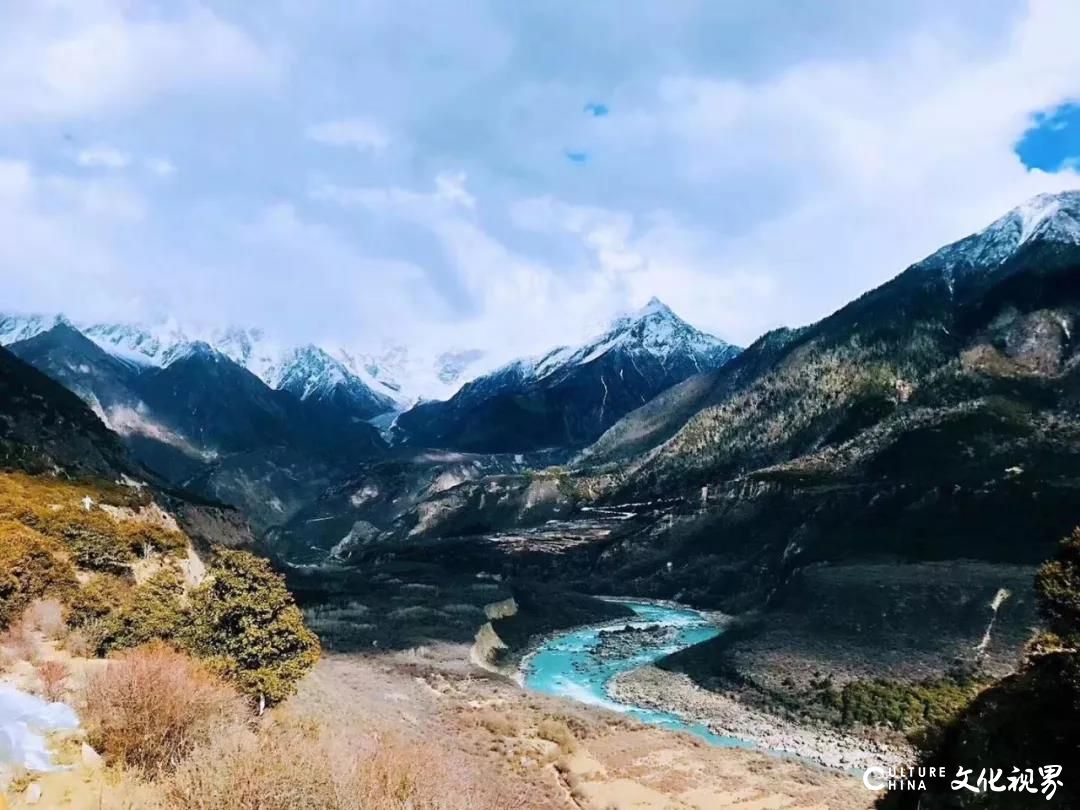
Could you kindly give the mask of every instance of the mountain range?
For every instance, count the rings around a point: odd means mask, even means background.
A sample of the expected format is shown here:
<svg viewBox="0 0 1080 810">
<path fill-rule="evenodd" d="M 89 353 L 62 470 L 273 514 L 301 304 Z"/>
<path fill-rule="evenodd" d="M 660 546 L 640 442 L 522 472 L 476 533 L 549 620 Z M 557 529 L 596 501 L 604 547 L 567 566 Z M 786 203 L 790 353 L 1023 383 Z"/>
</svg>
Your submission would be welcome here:
<svg viewBox="0 0 1080 810">
<path fill-rule="evenodd" d="M 373 556 L 445 553 L 455 559 L 592 593 L 624 593 L 710 605 L 731 614 L 764 611 L 755 656 L 777 647 L 802 650 L 820 671 L 915 649 L 937 657 L 943 668 L 965 650 L 967 635 L 912 630 L 985 626 L 984 610 L 1001 587 L 1013 594 L 997 618 L 1001 643 L 990 652 L 997 669 L 1011 667 L 1033 619 L 1032 570 L 1076 524 L 1080 490 L 1080 344 L 1080 191 L 1036 197 L 974 234 L 929 256 L 815 324 L 770 332 L 726 362 L 675 384 L 616 420 L 598 438 L 553 468 L 485 471 L 467 463 L 439 486 L 405 487 L 401 469 L 366 468 L 346 489 L 330 491 L 318 518 L 334 513 L 335 521 L 289 522 L 280 533 L 288 548 L 345 548 L 358 566 Z M 574 353 L 505 369 L 508 390 L 529 390 L 539 380 L 560 380 L 569 356 L 595 363 Z M 458 441 L 475 448 L 488 439 L 463 407 Z M 594 372 L 578 390 L 592 396 L 602 376 Z M 478 396 L 477 413 L 499 398 Z M 406 500 L 382 501 L 391 492 L 409 492 Z M 894 632 L 906 633 L 903 650 L 891 641 Z M 478 381 L 454 398 L 463 404 Z M 615 378 L 605 365 L 602 380 Z"/>
<path fill-rule="evenodd" d="M 73 323 L 62 315 L 0 315 L 0 346 L 28 339 L 50 328 L 62 319 L 117 358 L 139 365 L 162 366 L 194 344 L 202 342 L 252 373 L 274 389 L 286 383 L 300 389 L 321 390 L 340 384 L 351 392 L 370 416 L 406 409 L 417 401 L 448 396 L 482 364 L 485 354 L 478 350 L 448 351 L 432 356 L 412 353 L 404 346 L 387 346 L 375 354 L 354 351 L 339 345 L 318 346 L 311 343 L 292 347 L 270 338 L 262 329 L 233 327 L 190 331 L 169 320 L 154 324 L 118 323 Z"/>
<path fill-rule="evenodd" d="M 390 452 L 379 432 L 400 412 L 401 401 L 390 396 L 391 384 L 359 369 L 357 357 L 311 345 L 280 351 L 258 330 L 227 329 L 212 334 L 212 342 L 190 339 L 175 325 L 155 330 L 130 325 L 76 325 L 62 316 L 0 317 L 0 344 L 79 395 L 107 425 L 123 437 L 137 460 L 166 479 L 245 509 L 260 529 L 285 521 L 326 486 L 365 459 Z M 619 319 L 606 334 L 582 347 L 557 349 L 538 361 L 521 361 L 470 383 L 446 405 L 454 414 L 470 411 L 467 418 L 500 439 L 483 448 L 488 451 L 526 453 L 543 446 L 572 447 L 595 438 L 605 426 L 667 386 L 701 370 L 726 362 L 738 350 L 689 326 L 657 300 L 638 313 Z M 444 409 L 432 403 L 422 403 L 398 417 L 388 434 L 411 448 L 468 446 L 467 436 L 444 442 L 438 424 Z M 441 355 L 438 376 L 446 387 L 482 358 L 476 351 Z M 400 352 L 392 363 L 407 365 L 407 356 Z"/>
<path fill-rule="evenodd" d="M 568 507 L 679 498 L 692 518 L 679 533 L 653 528 L 593 571 L 626 580 L 625 561 L 635 559 L 633 581 L 646 590 L 659 586 L 648 573 L 653 555 L 694 570 L 704 598 L 759 598 L 806 561 L 858 553 L 869 533 L 876 553 L 1024 560 L 1043 554 L 1040 541 L 1018 546 L 1004 530 L 1048 538 L 1068 520 L 1063 499 L 1073 491 L 1060 472 L 1075 461 L 1078 273 L 1080 262 L 1080 192 L 1035 197 L 977 233 L 945 247 L 814 325 L 770 332 L 742 351 L 695 329 L 656 299 L 583 346 L 557 348 L 539 358 L 520 360 L 469 381 L 445 402 L 425 402 L 395 416 L 389 449 L 368 421 L 390 402 L 351 371 L 356 363 L 311 346 L 271 355 L 261 334 L 238 329 L 220 333 L 216 345 L 114 327 L 82 327 L 45 318 L 0 320 L 0 334 L 16 354 L 76 392 L 127 441 L 142 462 L 173 480 L 252 511 L 258 526 L 285 526 L 331 489 L 391 470 L 410 498 L 381 506 L 380 532 L 438 533 L 500 529 L 485 516 L 486 469 L 511 478 L 530 465 L 569 460 L 559 490 Z M 434 458 L 427 449 L 474 454 L 456 459 L 450 479 L 408 459 Z M 722 552 L 738 561 L 704 576 L 697 555 Z M 1038 527 L 1016 500 L 1039 497 Z M 402 468 L 435 486 L 402 484 Z M 318 537 L 311 544 L 325 548 L 342 538 Z M 457 356 L 458 368 L 477 360 Z"/>
<path fill-rule="evenodd" d="M 977 232 L 938 250 L 813 325 L 773 330 L 741 350 L 692 328 L 656 299 L 583 346 L 560 348 L 471 379 L 445 402 L 422 402 L 401 413 L 401 402 L 356 373 L 356 360 L 313 345 L 271 354 L 264 339 L 240 330 L 211 341 L 165 339 L 122 327 L 77 326 L 59 317 L 0 320 L 0 466 L 39 473 L 89 476 L 139 487 L 144 480 L 165 496 L 182 486 L 186 531 L 237 524 L 235 514 L 213 502 L 238 506 L 298 582 L 351 600 L 371 570 L 398 605 L 409 587 L 402 576 L 430 575 L 432 594 L 458 575 L 473 590 L 498 582 L 516 595 L 555 582 L 561 592 L 630 595 L 714 608 L 734 618 L 723 634 L 656 663 L 658 668 L 757 707 L 805 719 L 847 707 L 849 685 L 877 691 L 891 712 L 904 687 L 924 691 L 962 676 L 977 687 L 1013 671 L 1040 620 L 1032 573 L 1080 520 L 1080 191 L 1034 197 Z M 450 380 L 483 360 L 467 352 L 445 357 Z M 997 698 L 993 686 L 976 699 L 980 711 Z M 1031 697 L 1022 693 L 1015 709 L 1026 721 Z M 1050 691 L 1042 712 L 1053 715 L 1059 692 Z"/>
</svg>

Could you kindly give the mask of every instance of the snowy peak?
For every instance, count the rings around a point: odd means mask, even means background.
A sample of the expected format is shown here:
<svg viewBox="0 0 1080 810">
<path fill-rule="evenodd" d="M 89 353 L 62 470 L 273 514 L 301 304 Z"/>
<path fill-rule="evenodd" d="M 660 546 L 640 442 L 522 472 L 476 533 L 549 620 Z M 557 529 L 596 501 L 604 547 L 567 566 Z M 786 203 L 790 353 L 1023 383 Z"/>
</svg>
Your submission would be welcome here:
<svg viewBox="0 0 1080 810">
<path fill-rule="evenodd" d="M 0 345 L 6 346 L 13 343 L 29 339 L 50 329 L 61 320 L 61 316 L 49 316 L 35 314 L 31 315 L 0 315 Z"/>
<path fill-rule="evenodd" d="M 281 352 L 260 329 L 234 327 L 204 332 L 195 337 L 171 321 L 155 325 L 124 323 L 73 324 L 61 315 L 0 315 L 0 346 L 30 339 L 63 323 L 114 357 L 134 366 L 164 368 L 179 362 L 196 359 L 214 362 L 230 361 L 258 377 L 271 388 L 286 390 L 301 398 L 334 398 L 343 407 L 355 406 L 357 413 L 373 416 L 398 407 L 398 403 L 384 390 L 383 385 L 350 370 L 346 364 L 321 348 L 311 344 Z"/>
<path fill-rule="evenodd" d="M 268 368 L 266 382 L 276 389 L 288 391 L 303 401 L 315 400 L 323 402 L 335 402 L 353 407 L 368 418 L 393 409 L 395 403 L 390 397 L 375 392 L 340 361 L 318 346 L 308 344 L 286 353 L 280 362 Z"/>
<path fill-rule="evenodd" d="M 1020 227 L 1019 242 L 1023 243 L 1033 238 L 1039 238 L 1076 244 L 1080 244 L 1080 190 L 1056 194 L 1044 194 L 1038 195 L 1010 212 L 1006 217 L 1018 222 Z"/>
<path fill-rule="evenodd" d="M 953 276 L 961 276 L 970 272 L 998 267 L 1014 255 L 1022 246 L 1035 242 L 1080 246 L 1080 191 L 1068 191 L 1055 194 L 1040 194 L 1011 210 L 981 231 L 941 249 L 920 263 L 921 266 Z"/>
<path fill-rule="evenodd" d="M 201 340 L 182 344 L 172 349 L 167 355 L 165 365 L 170 366 L 187 361 L 205 361 L 217 363 L 222 361 L 231 359 L 206 342 Z"/>
<path fill-rule="evenodd" d="M 478 452 L 526 452 L 545 449 L 580 447 L 592 442 L 624 414 L 643 405 L 659 393 L 693 375 L 720 367 L 741 350 L 691 326 L 655 297 L 642 308 L 615 319 L 606 332 L 580 346 L 559 347 L 538 358 L 517 360 L 465 384 L 449 401 L 423 403 L 397 417 L 394 439 L 413 446 L 446 448 Z"/>
<path fill-rule="evenodd" d="M 273 387 L 293 391 L 302 399 L 307 399 L 314 395 L 331 393 L 337 386 L 348 385 L 354 381 L 359 382 L 341 363 L 319 347 L 309 344 L 286 353 L 280 364 L 274 366 L 269 369 L 267 382 Z"/>
<path fill-rule="evenodd" d="M 559 348 L 542 357 L 535 365 L 534 378 L 541 379 L 566 367 L 587 364 L 614 350 L 620 350 L 635 356 L 648 355 L 664 364 L 675 356 L 685 357 L 699 365 L 701 369 L 717 367 L 736 355 L 739 349 L 692 326 L 680 318 L 665 304 L 654 296 L 644 307 L 632 313 L 615 318 L 607 332 L 577 349 Z"/>
<path fill-rule="evenodd" d="M 187 336 L 173 324 L 167 324 L 155 329 L 143 325 L 112 323 L 83 326 L 82 331 L 89 338 L 106 351 L 120 358 L 143 365 L 163 366 L 178 353 L 181 348 L 190 342 Z"/>
</svg>

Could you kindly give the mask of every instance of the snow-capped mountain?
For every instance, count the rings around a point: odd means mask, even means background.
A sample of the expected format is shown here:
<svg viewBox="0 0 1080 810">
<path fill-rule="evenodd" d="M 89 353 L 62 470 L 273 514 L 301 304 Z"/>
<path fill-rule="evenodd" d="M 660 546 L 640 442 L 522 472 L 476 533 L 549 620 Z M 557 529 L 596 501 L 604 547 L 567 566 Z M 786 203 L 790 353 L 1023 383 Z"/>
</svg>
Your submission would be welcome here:
<svg viewBox="0 0 1080 810">
<path fill-rule="evenodd" d="M 951 280 L 976 271 L 984 272 L 1002 264 L 1025 246 L 1038 243 L 1080 246 L 1080 191 L 1069 191 L 1056 194 L 1040 194 L 1013 209 L 981 231 L 942 248 L 918 264 L 925 269 L 942 272 Z"/>
<path fill-rule="evenodd" d="M 266 370 L 264 380 L 273 388 L 290 392 L 303 401 L 316 400 L 330 402 L 367 419 L 395 409 L 396 401 L 388 395 L 379 392 L 364 383 L 356 373 L 350 371 L 344 364 L 319 347 L 310 345 L 288 351 L 278 362 L 270 365 Z"/>
<path fill-rule="evenodd" d="M 739 353 L 738 348 L 695 328 L 681 319 L 665 304 L 654 296 L 644 307 L 635 312 L 617 318 L 605 333 L 580 347 L 559 347 L 533 361 L 518 361 L 527 380 L 540 380 L 570 368 L 587 364 L 609 352 L 622 351 L 633 357 L 645 357 L 658 361 L 662 364 L 689 362 L 698 371 L 718 367 Z"/>
<path fill-rule="evenodd" d="M 605 333 L 581 346 L 557 348 L 539 357 L 517 360 L 467 383 L 446 402 L 422 403 L 397 418 L 396 437 L 409 444 L 495 452 L 521 452 L 551 447 L 576 447 L 593 440 L 622 415 L 648 401 L 658 393 L 696 373 L 717 368 L 738 354 L 739 349 L 699 330 L 679 318 L 670 308 L 654 297 L 644 308 L 615 320 Z"/>
<path fill-rule="evenodd" d="M 61 316 L 29 315 L 25 316 L 15 315 L 0 315 L 0 345 L 6 346 L 19 341 L 31 338 L 53 327 L 59 320 Z"/>
<path fill-rule="evenodd" d="M 287 379 L 290 389 L 326 392 L 328 382 L 340 387 L 343 397 L 367 402 L 365 408 L 376 413 L 405 410 L 420 401 L 449 398 L 462 384 L 488 368 L 483 365 L 487 355 L 479 350 L 455 350 L 426 354 L 396 344 L 375 352 L 362 352 L 336 344 L 291 346 L 272 339 L 263 329 L 234 327 L 200 330 L 185 328 L 171 319 L 154 324 L 124 323 L 78 323 L 73 325 L 87 337 L 115 357 L 142 366 L 165 367 L 190 344 L 202 342 L 262 379 L 272 388 L 281 388 Z M 7 345 L 33 337 L 51 328 L 63 315 L 0 315 L 0 345 Z"/>
<path fill-rule="evenodd" d="M 114 357 L 137 365 L 163 368 L 190 352 L 194 346 L 203 346 L 226 357 L 255 375 L 272 388 L 304 393 L 308 396 L 333 396 L 341 402 L 352 401 L 362 404 L 361 411 L 370 416 L 383 412 L 402 408 L 413 403 L 384 381 L 375 379 L 359 364 L 354 368 L 323 349 L 313 346 L 282 348 L 259 329 L 228 328 L 201 332 L 188 331 L 171 321 L 153 325 L 117 323 L 78 324 L 74 326 L 88 338 Z M 55 325 L 64 316 L 25 315 L 0 316 L 0 345 L 7 345 L 34 337 Z"/>
</svg>

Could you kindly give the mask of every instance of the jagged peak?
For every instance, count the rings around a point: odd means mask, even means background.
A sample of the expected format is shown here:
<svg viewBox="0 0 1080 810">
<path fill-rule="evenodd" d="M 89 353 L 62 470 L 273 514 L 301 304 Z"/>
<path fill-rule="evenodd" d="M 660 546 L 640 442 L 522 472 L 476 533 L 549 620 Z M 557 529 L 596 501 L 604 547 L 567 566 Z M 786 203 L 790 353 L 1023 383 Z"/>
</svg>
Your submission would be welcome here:
<svg viewBox="0 0 1080 810">
<path fill-rule="evenodd" d="M 171 351 L 166 359 L 166 365 L 171 365 L 178 362 L 190 359 L 207 359 L 216 362 L 223 360 L 231 360 L 204 340 L 196 340 L 179 345 Z"/>
</svg>

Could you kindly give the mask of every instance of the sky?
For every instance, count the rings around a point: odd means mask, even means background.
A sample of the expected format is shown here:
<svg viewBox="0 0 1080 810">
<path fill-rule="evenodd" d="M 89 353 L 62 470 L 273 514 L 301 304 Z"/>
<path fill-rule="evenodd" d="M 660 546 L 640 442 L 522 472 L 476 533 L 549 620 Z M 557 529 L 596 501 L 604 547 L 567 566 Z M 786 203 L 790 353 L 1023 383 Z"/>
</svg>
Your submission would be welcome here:
<svg viewBox="0 0 1080 810">
<path fill-rule="evenodd" d="M 0 12 L 0 312 L 64 312 L 75 320 L 177 321 L 183 324 L 260 326 L 284 342 L 337 342 L 370 349 L 400 343 L 423 350 L 480 348 L 502 357 L 535 353 L 591 335 L 614 316 L 658 296 L 691 323 L 743 346 L 770 328 L 815 321 L 942 245 L 978 229 L 1035 193 L 1080 187 L 1080 48 L 1080 4 L 1070 0 L 894 0 L 793 3 L 786 0 L 547 0 L 540 2 L 462 0 L 8 0 Z"/>
</svg>

